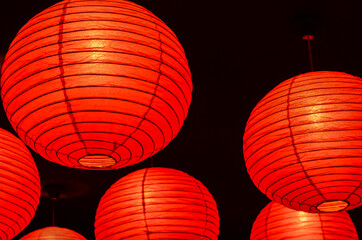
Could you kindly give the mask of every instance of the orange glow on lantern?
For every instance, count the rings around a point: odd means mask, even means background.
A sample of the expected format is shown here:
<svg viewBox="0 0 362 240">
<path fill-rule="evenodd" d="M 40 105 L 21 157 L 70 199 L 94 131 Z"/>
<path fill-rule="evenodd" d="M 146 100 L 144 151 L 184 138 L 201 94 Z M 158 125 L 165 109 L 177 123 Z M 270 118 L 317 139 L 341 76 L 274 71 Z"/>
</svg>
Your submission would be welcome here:
<svg viewBox="0 0 362 240">
<path fill-rule="evenodd" d="M 362 191 L 361 185 L 362 179 L 361 169 L 362 165 L 362 79 L 345 73 L 323 71 L 325 72 L 312 72 L 296 76 L 281 83 L 266 95 L 257 105 L 252 112 L 245 128 L 244 141 L 244 155 L 247 169 L 255 185 L 271 199 L 291 208 L 308 212 L 330 212 L 348 210 L 361 205 Z"/>
<path fill-rule="evenodd" d="M 165 147 L 179 132 L 187 115 L 191 99 L 192 85 L 190 72 L 185 54 L 175 34 L 158 18 L 146 9 L 130 1 L 122 0 L 107 1 L 95 0 L 65 0 L 54 5 L 35 16 L 21 29 L 11 44 L 3 65 L 1 81 L 1 94 L 8 119 L 22 140 L 35 151 L 48 160 L 70 167 L 89 169 L 116 169 L 137 163 L 153 155 Z"/>
</svg>

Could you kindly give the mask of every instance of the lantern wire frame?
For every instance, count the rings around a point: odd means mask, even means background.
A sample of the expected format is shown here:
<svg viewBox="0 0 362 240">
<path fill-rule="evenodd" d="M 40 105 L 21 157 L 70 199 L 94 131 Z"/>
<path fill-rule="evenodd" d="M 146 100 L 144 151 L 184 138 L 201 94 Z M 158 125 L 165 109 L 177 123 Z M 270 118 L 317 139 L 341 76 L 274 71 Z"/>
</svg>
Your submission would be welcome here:
<svg viewBox="0 0 362 240">
<path fill-rule="evenodd" d="M 95 225 L 96 240 L 107 239 L 176 239 L 184 240 L 189 239 L 205 239 L 216 240 L 219 233 L 219 217 L 216 203 L 212 196 L 206 188 L 200 181 L 185 173 L 174 169 L 155 167 L 151 168 L 143 169 L 131 173 L 120 179 L 109 188 L 100 201 L 96 214 Z"/>
<path fill-rule="evenodd" d="M 192 86 L 191 75 L 185 53 L 175 34 L 157 17 L 148 10 L 130 1 L 122 0 L 105 1 L 95 0 L 64 0 L 48 8 L 31 19 L 19 32 L 11 44 L 3 66 L 1 80 L 1 94 L 8 119 L 19 136 L 32 149 L 46 159 L 70 167 L 88 169 L 116 169 L 135 164 L 153 155 L 164 148 L 179 132 L 187 115 L 191 100 Z"/>
<path fill-rule="evenodd" d="M 299 75 L 291 79 L 287 80 L 280 84 L 271 91 L 272 93 L 268 93 L 260 102 L 262 102 L 265 98 L 269 98 L 273 100 L 265 100 L 264 102 L 270 101 L 268 104 L 271 105 L 270 102 L 278 102 L 274 96 L 267 96 L 270 95 L 278 95 L 280 99 L 283 93 L 281 85 L 285 85 L 284 82 L 290 82 L 289 90 L 285 91 L 284 92 L 287 97 L 286 101 L 287 103 L 286 117 L 289 123 L 290 134 L 291 141 L 294 148 L 294 154 L 297 158 L 297 160 L 300 164 L 303 171 L 309 183 L 314 189 L 323 199 L 317 204 L 310 205 L 306 208 L 301 206 L 301 202 L 295 201 L 295 203 L 293 203 L 294 200 L 291 201 L 284 198 L 275 196 L 274 192 L 271 197 L 269 193 L 269 198 L 273 200 L 279 199 L 277 201 L 284 204 L 290 208 L 294 204 L 294 209 L 306 211 L 311 212 L 326 212 L 324 213 L 332 212 L 336 212 L 343 211 L 351 207 L 348 200 L 361 186 L 361 180 L 358 182 L 360 183 L 355 190 L 346 197 L 344 196 L 342 197 L 337 191 L 338 198 L 334 199 L 328 198 L 325 197 L 320 188 L 317 187 L 315 183 L 312 179 L 313 174 L 311 175 L 307 172 L 303 163 L 306 165 L 306 162 L 301 159 L 300 155 L 305 155 L 304 153 L 300 154 L 297 149 L 296 138 L 304 138 L 298 136 L 300 133 L 294 135 L 292 132 L 292 126 L 290 112 L 290 106 L 297 108 L 301 108 L 306 107 L 298 102 L 298 105 L 291 101 L 296 101 L 290 99 L 291 92 L 293 83 L 301 80 L 302 79 L 310 77 L 312 81 L 316 77 L 316 82 L 311 81 L 311 84 L 317 85 L 316 89 L 312 87 L 309 89 L 298 86 L 301 90 L 293 90 L 300 93 L 308 91 L 312 91 L 311 92 L 320 90 L 321 92 L 319 94 L 314 94 L 315 96 L 313 100 L 313 94 L 306 94 L 305 102 L 309 101 L 315 103 L 316 109 L 300 111 L 299 117 L 304 114 L 308 119 L 308 115 L 316 115 L 311 118 L 315 118 L 314 121 L 317 125 L 318 123 L 323 124 L 329 122 L 323 119 L 329 117 L 320 117 L 324 112 L 319 110 L 320 106 L 324 105 L 333 104 L 343 104 L 350 105 L 354 103 L 353 101 L 350 102 L 347 98 L 339 102 L 339 101 L 334 99 L 339 97 L 338 94 L 342 95 L 346 94 L 342 91 L 338 93 L 337 89 L 335 93 L 328 92 L 328 88 L 334 89 L 333 87 L 338 88 L 348 88 L 348 85 L 344 86 L 342 85 L 343 80 L 339 80 L 338 78 L 343 78 L 343 77 L 347 79 L 352 78 L 358 78 L 351 75 L 343 73 L 327 71 L 322 71 L 313 73 L 314 69 L 312 50 L 311 41 L 315 38 L 313 34 L 311 34 L 311 26 L 309 26 L 307 33 L 301 38 L 307 42 L 308 53 L 310 68 L 311 72 Z M 348 129 L 341 127 L 336 127 L 334 129 L 328 126 L 326 132 L 331 131 L 338 131 L 338 129 L 345 132 L 345 136 L 343 136 L 343 139 L 349 139 Z M 271 145 L 273 144 L 278 145 L 278 139 L 271 140 L 268 136 L 271 132 L 264 132 L 266 141 Z M 318 78 L 325 78 L 325 81 L 332 81 L 332 87 L 325 86 L 321 86 L 324 84 L 318 84 Z M 332 155 L 337 158 L 343 156 L 343 151 L 344 150 L 340 149 L 340 155 Z M 245 148 L 245 134 L 244 137 L 244 145 L 243 147 L 245 156 L 245 149 L 251 146 L 250 145 Z M 311 128 L 321 129 L 322 127 L 310 125 Z M 337 81 L 341 81 L 341 86 L 335 87 Z M 322 97 L 326 95 L 325 99 L 318 100 L 318 96 Z M 358 177 L 352 177 L 351 181 L 355 181 L 359 178 Z M 316 142 L 310 142 L 310 146 L 319 141 L 315 137 Z M 252 113 L 248 121 L 246 128 L 247 130 L 249 122 L 252 117 Z M 268 106 L 271 108 L 276 108 L 281 106 Z M 345 155 L 353 158 L 352 154 L 347 154 Z M 253 132 L 252 134 L 262 135 L 260 133 Z M 319 147 L 315 147 L 314 151 L 318 151 Z M 286 146 L 280 145 L 280 148 L 285 148 Z M 338 191 L 341 193 L 344 193 L 343 189 Z M 331 98 L 330 102 L 329 104 L 327 98 Z M 271 173 L 279 170 L 273 169 Z M 309 171 L 310 172 L 314 171 L 312 167 Z M 257 108 L 259 104 L 254 108 L 253 112 Z M 269 114 L 274 113 L 271 109 Z M 340 180 L 348 181 L 348 179 L 342 179 Z M 298 182 L 300 180 L 296 180 L 292 183 Z M 330 119 L 333 119 L 333 116 L 329 116 Z M 272 182 L 271 185 L 275 184 L 277 182 Z M 298 127 L 300 125 L 296 125 L 294 129 Z M 308 201 L 305 197 L 303 201 Z M 255 163 L 250 166 L 253 168 Z M 341 119 L 337 119 L 336 121 L 341 121 Z M 260 139 L 263 139 L 263 136 L 260 136 Z M 337 149 L 342 146 L 337 146 L 336 149 Z M 249 173 L 250 168 L 247 167 Z M 302 192 L 300 195 L 306 194 Z M 356 201 L 354 201 L 354 205 L 356 205 Z M 283 138 L 282 135 L 279 140 Z M 350 176 L 354 175 L 353 172 Z M 250 157 L 249 153 L 247 157 Z M 295 170 L 291 170 L 292 173 Z M 299 190 L 304 187 L 300 187 Z M 293 189 L 296 191 L 299 189 Z M 340 174 L 339 172 L 335 174 Z M 257 185 L 259 188 L 259 183 Z M 266 188 L 269 189 L 270 186 Z M 258 107 L 262 108 L 262 106 Z M 282 152 L 285 150 L 281 150 Z M 284 176 L 280 176 L 283 178 Z M 285 196 L 289 194 L 287 193 Z M 306 202 L 302 202 L 304 204 Z M 328 164 L 324 165 L 327 166 Z M 342 75 L 345 74 L 345 76 Z M 297 89 L 297 87 L 294 88 Z M 277 127 L 280 128 L 280 126 Z"/>
<path fill-rule="evenodd" d="M 361 160 L 362 153 L 361 128 L 362 79 L 346 73 L 329 71 L 315 71 L 299 75 L 282 82 L 267 94 L 255 107 L 249 118 L 245 130 L 243 147 L 246 166 L 249 174 L 256 186 L 271 199 L 291 208 L 308 212 L 325 212 L 342 211 L 361 206 L 362 187 Z"/>
<path fill-rule="evenodd" d="M 0 170 L 1 174 L 0 189 L 0 206 L 1 210 L 0 219 L 0 240 L 6 240 L 11 239 L 25 228 L 30 222 L 34 216 L 39 203 L 40 195 L 40 183 L 39 172 L 31 154 L 22 141 L 9 132 L 1 128 L 0 129 Z"/>
</svg>

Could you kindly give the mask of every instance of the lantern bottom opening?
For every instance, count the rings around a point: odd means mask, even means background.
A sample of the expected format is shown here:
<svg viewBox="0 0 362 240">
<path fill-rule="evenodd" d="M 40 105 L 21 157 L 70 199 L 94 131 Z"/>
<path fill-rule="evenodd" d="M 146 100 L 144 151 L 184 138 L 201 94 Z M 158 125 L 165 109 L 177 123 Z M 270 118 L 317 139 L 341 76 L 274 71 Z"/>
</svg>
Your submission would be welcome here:
<svg viewBox="0 0 362 240">
<path fill-rule="evenodd" d="M 87 155 L 79 159 L 79 163 L 83 166 L 89 168 L 108 168 L 116 164 L 116 163 L 115 159 L 110 156 L 106 155 Z"/>
<path fill-rule="evenodd" d="M 346 201 L 342 200 L 333 200 L 329 201 L 323 202 L 318 205 L 317 204 L 317 209 L 321 212 L 337 212 L 345 210 L 349 205 L 350 204 Z"/>
</svg>

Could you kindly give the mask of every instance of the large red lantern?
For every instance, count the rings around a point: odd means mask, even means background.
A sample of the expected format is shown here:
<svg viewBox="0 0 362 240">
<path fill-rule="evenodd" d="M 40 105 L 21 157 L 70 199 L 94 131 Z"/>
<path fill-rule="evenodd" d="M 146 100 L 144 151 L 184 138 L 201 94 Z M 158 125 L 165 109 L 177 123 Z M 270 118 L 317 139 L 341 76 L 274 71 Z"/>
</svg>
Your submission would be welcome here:
<svg viewBox="0 0 362 240">
<path fill-rule="evenodd" d="M 74 231 L 69 229 L 52 226 L 51 227 L 47 227 L 45 228 L 39 229 L 28 234 L 21 238 L 20 240 L 87 240 L 82 235 Z"/>
<path fill-rule="evenodd" d="M 282 239 L 295 240 L 303 240 L 307 239 L 320 240 L 358 240 L 358 235 L 354 225 L 348 213 L 344 212 L 328 213 L 308 213 L 306 212 L 293 210 L 275 202 L 271 202 L 260 212 L 253 225 L 251 232 L 250 240 L 278 240 Z"/>
<path fill-rule="evenodd" d="M 362 204 L 362 172 L 362 79 L 345 73 L 337 72 L 322 71 L 302 74 L 282 82 L 265 96 L 257 105 L 252 112 L 246 126 L 244 137 L 244 155 L 248 171 L 255 185 L 271 199 L 295 209 L 310 212 L 332 212 L 355 208 Z"/>
<path fill-rule="evenodd" d="M 175 35 L 164 23 L 149 11 L 129 1 L 123 0 L 104 1 L 100 0 L 65 0 L 56 4 L 33 17 L 19 32 L 11 44 L 3 65 L 1 83 L 1 94 L 8 118 L 20 137 L 29 146 L 46 159 L 69 167 L 84 168 L 114 169 L 134 164 L 151 156 L 165 147 L 178 133 L 186 117 L 191 100 L 192 84 L 189 68 L 183 49 Z"/>
<path fill-rule="evenodd" d="M 21 141 L 10 133 L 0 128 L 0 240 L 6 240 L 11 239 L 25 228 L 30 222 L 34 215 L 38 205 L 40 196 L 40 181 L 38 171 L 33 159 L 27 148 L 25 146 Z"/>
<path fill-rule="evenodd" d="M 219 218 L 216 204 L 212 196 L 202 183 L 189 175 L 183 172 L 177 170 L 165 168 L 150 168 L 136 171 L 120 179 L 105 193 L 100 202 L 97 210 L 95 224 L 95 231 L 96 239 L 147 239 L 151 240 L 164 239 L 178 239 L 182 240 L 195 239 L 204 239 L 217 240 L 219 231 Z"/>
</svg>

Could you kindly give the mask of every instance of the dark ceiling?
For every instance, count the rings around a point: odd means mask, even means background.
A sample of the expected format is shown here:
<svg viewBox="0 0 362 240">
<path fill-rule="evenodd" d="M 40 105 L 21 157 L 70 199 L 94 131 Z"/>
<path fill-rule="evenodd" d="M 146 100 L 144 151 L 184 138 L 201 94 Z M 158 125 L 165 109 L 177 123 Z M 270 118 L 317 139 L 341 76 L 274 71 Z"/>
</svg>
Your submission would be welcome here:
<svg viewBox="0 0 362 240">
<path fill-rule="evenodd" d="M 218 205 L 221 221 L 219 240 L 248 239 L 252 224 L 258 213 L 269 201 L 252 183 L 245 169 L 242 151 L 242 139 L 244 126 L 253 107 L 265 94 L 280 82 L 295 75 L 309 71 L 309 66 L 306 42 L 301 39 L 301 23 L 311 20 L 315 23 L 315 39 L 312 43 L 315 67 L 316 70 L 334 70 L 362 76 L 362 1 L 358 0 L 335 1 L 301 0 L 248 1 L 138 0 L 135 2 L 147 8 L 163 20 L 177 35 L 186 52 L 192 73 L 194 87 L 193 98 L 189 114 L 178 136 L 163 150 L 154 156 L 154 166 L 170 167 L 186 172 L 203 182 L 213 195 Z M 42 185 L 55 183 L 64 185 L 63 195 L 57 203 L 55 220 L 57 226 L 69 228 L 80 233 L 90 240 L 94 238 L 93 223 L 98 202 L 108 187 L 118 179 L 135 170 L 150 166 L 149 160 L 133 166 L 113 171 L 92 171 L 72 169 L 51 163 L 32 153 L 39 168 Z M 0 54 L 3 56 L 16 33 L 26 21 L 39 12 L 58 1 L 54 0 L 1 0 L 0 11 Z M 30 224 L 19 236 L 51 224 L 51 204 L 47 198 L 42 198 L 35 217 Z M 358 231 L 362 237 L 362 208 L 349 211 Z M 2 109 L 1 112 L 1 127 L 14 132 L 8 122 Z"/>
</svg>

